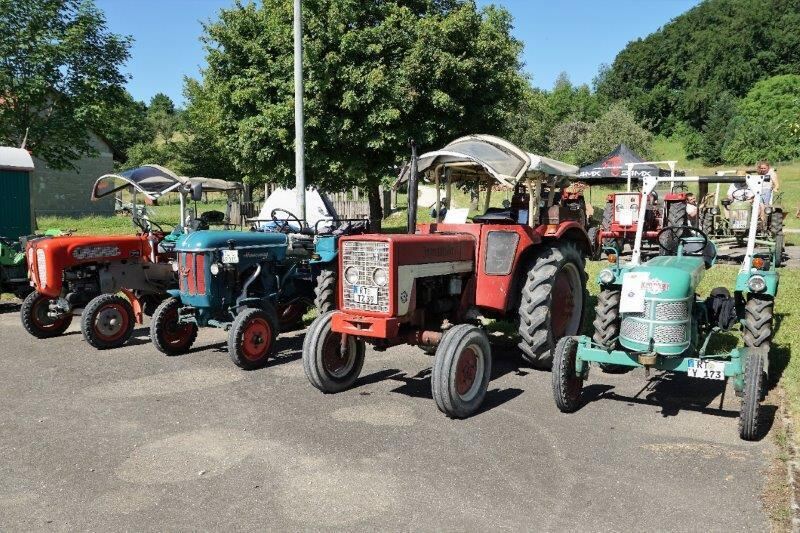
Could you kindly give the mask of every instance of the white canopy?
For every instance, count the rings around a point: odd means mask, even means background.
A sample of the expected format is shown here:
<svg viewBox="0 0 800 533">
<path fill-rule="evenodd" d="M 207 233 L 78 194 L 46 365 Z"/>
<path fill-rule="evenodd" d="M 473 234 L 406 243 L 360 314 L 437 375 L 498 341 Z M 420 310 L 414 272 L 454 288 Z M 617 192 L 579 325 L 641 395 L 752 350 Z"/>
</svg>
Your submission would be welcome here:
<svg viewBox="0 0 800 533">
<path fill-rule="evenodd" d="M 34 166 L 32 158 L 29 152 L 25 149 L 13 147 L 0 147 L 0 170 L 6 170 L 27 171 L 29 172 L 34 170 Z"/>
<path fill-rule="evenodd" d="M 490 135 L 470 135 L 455 140 L 440 150 L 423 154 L 419 159 L 418 170 L 422 174 L 441 166 L 446 167 L 453 181 L 464 179 L 479 179 L 488 176 L 507 187 L 513 187 L 520 179 L 537 174 L 571 177 L 576 178 L 579 167 L 553 159 L 526 152 L 506 140 Z M 410 165 L 406 164 L 394 185 L 395 188 L 408 180 L 410 172 Z"/>
<path fill-rule="evenodd" d="M 272 210 L 279 209 L 290 212 L 301 220 L 305 219 L 309 228 L 317 228 L 318 222 L 321 230 L 333 224 L 325 225 L 319 221 L 332 220 L 337 216 L 330 200 L 316 189 L 309 186 L 306 191 L 306 217 L 300 216 L 297 204 L 296 189 L 279 188 L 272 192 L 266 200 L 262 207 L 257 220 L 261 229 L 268 229 L 272 224 Z M 286 213 L 277 212 L 275 217 L 279 220 L 286 220 Z M 295 230 L 299 230 L 295 224 L 290 224 Z"/>
</svg>

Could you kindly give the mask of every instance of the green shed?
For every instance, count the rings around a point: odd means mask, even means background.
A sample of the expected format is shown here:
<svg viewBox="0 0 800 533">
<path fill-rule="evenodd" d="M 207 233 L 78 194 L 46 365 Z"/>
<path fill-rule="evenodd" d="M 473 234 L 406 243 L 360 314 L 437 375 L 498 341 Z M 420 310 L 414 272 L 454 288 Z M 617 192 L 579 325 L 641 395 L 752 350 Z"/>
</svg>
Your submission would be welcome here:
<svg viewBox="0 0 800 533">
<path fill-rule="evenodd" d="M 25 149 L 10 147 L 0 147 L 0 236 L 15 240 L 22 236 L 33 234 L 34 223 L 31 196 L 31 176 L 34 170 L 34 165 L 31 155 Z"/>
</svg>

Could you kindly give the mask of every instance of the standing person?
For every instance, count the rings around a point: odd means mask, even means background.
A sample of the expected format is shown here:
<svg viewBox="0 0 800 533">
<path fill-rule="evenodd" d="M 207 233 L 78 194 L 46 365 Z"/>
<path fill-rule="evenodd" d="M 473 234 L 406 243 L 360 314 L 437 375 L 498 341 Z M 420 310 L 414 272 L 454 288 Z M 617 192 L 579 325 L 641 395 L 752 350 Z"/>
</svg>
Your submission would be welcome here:
<svg viewBox="0 0 800 533">
<path fill-rule="evenodd" d="M 779 189 L 779 181 L 776 170 L 770 166 L 769 160 L 761 160 L 758 164 L 757 170 L 760 175 L 770 176 L 769 182 L 762 188 L 762 201 L 764 205 L 770 205 L 773 194 L 777 193 Z"/>
</svg>

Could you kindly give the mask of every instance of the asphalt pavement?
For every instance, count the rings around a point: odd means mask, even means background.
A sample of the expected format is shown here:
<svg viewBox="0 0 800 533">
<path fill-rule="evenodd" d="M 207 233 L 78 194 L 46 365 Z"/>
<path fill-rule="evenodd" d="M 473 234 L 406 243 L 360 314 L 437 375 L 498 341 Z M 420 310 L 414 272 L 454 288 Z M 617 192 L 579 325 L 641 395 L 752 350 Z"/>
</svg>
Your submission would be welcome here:
<svg viewBox="0 0 800 533">
<path fill-rule="evenodd" d="M 0 318 L 0 530 L 32 530 L 353 530 L 754 531 L 770 527 L 760 501 L 767 467 L 775 451 L 771 437 L 752 444 L 738 440 L 738 399 L 721 383 L 655 375 L 646 381 L 642 370 L 615 376 L 594 371 L 586 388 L 587 403 L 575 415 L 560 414 L 551 397 L 550 374 L 525 367 L 513 349 L 496 347 L 494 373 L 484 410 L 468 420 L 450 420 L 439 413 L 432 401 L 429 380 L 431 359 L 416 348 L 399 347 L 380 353 L 368 350 L 364 371 L 356 387 L 339 395 L 322 395 L 307 382 L 300 358 L 303 331 L 282 335 L 276 360 L 268 368 L 247 372 L 234 368 L 225 350 L 225 332 L 202 329 L 194 352 L 180 357 L 164 357 L 149 344 L 146 328 L 139 328 L 129 346 L 103 353 L 90 348 L 80 336 L 77 319 L 64 337 L 36 341 L 21 328 L 16 305 L 2 304 Z"/>
</svg>

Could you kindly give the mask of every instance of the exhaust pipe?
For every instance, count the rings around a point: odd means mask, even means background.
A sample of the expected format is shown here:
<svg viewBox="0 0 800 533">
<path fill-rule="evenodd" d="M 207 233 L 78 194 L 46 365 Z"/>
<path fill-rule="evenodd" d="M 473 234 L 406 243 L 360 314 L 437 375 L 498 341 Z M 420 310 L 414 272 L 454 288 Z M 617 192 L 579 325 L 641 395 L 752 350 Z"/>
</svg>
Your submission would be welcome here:
<svg viewBox="0 0 800 533">
<path fill-rule="evenodd" d="M 413 235 L 416 231 L 417 216 L 418 180 L 418 167 L 417 146 L 415 140 L 409 138 L 409 142 L 411 149 L 410 173 L 408 183 L 407 233 Z"/>
</svg>

